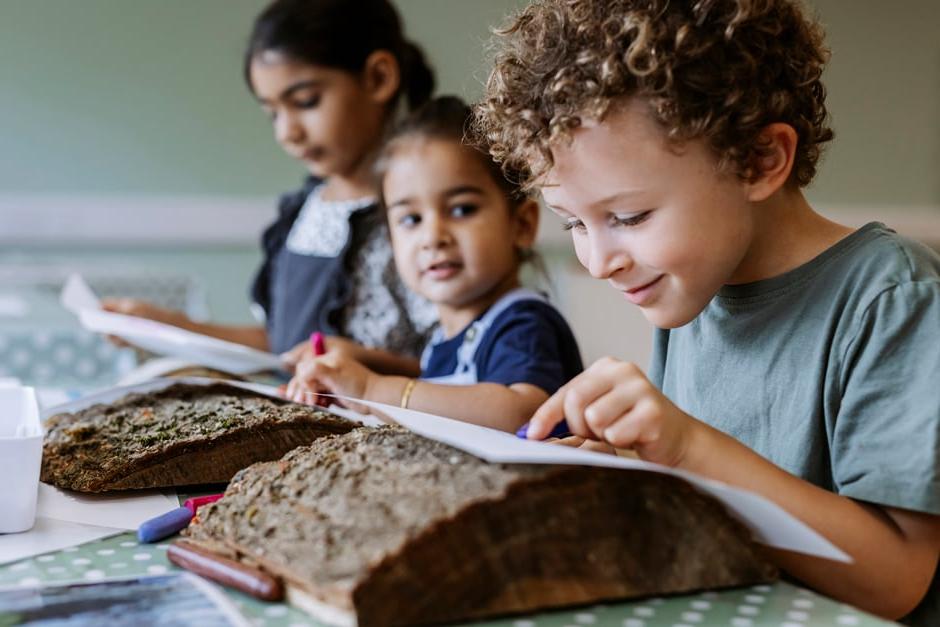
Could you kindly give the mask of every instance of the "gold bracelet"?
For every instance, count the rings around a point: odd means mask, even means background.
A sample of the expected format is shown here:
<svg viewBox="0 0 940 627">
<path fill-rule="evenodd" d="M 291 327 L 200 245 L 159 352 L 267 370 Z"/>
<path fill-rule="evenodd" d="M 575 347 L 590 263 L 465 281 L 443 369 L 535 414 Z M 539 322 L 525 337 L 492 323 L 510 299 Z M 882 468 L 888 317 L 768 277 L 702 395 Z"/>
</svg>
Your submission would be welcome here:
<svg viewBox="0 0 940 627">
<path fill-rule="evenodd" d="M 403 390 L 400 401 L 400 408 L 407 408 L 410 397 L 417 382 L 417 379 L 411 378 L 406 384 Z"/>
</svg>

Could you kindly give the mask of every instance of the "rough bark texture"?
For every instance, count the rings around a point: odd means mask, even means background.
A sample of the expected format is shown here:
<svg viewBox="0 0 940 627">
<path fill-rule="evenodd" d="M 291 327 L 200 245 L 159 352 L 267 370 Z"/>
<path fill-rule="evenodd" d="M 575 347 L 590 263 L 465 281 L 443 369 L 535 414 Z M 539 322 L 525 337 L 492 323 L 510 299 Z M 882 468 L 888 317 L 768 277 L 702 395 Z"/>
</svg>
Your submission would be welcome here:
<svg viewBox="0 0 940 627">
<path fill-rule="evenodd" d="M 319 604 L 319 618 L 359 626 L 424 624 L 475 619 L 606 600 L 695 591 L 772 581 L 777 570 L 762 558 L 746 531 L 717 501 L 698 492 L 682 479 L 656 473 L 570 466 L 490 464 L 441 443 L 430 441 L 398 428 L 375 429 L 360 429 L 294 450 L 279 461 L 254 465 L 235 476 L 223 499 L 203 509 L 186 534 L 205 548 L 255 565 L 286 580 L 293 599 L 308 609 Z"/>
<path fill-rule="evenodd" d="M 95 405 L 78 412 L 53 416 L 46 423 L 41 480 L 59 487 L 86 492 L 176 486 L 226 482 L 239 470 L 256 462 L 276 459 L 297 446 L 308 444 L 325 435 L 344 433 L 355 427 L 355 423 L 309 407 L 275 399 L 223 384 L 204 386 L 176 384 L 158 392 L 128 395 L 112 403 Z"/>
</svg>

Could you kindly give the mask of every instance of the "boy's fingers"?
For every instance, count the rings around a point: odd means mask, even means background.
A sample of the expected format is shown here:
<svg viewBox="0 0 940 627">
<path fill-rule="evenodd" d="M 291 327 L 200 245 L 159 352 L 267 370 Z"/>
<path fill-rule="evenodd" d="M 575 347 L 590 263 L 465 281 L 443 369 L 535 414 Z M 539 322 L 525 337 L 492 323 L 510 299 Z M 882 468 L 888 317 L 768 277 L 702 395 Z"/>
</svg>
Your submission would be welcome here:
<svg viewBox="0 0 940 627">
<path fill-rule="evenodd" d="M 549 440 L 554 444 L 575 448 L 579 448 L 586 440 L 579 436 L 570 436 L 563 438 L 554 438 Z"/>
<path fill-rule="evenodd" d="M 618 448 L 630 448 L 653 441 L 658 438 L 661 424 L 655 411 L 652 403 L 646 400 L 639 400 L 630 410 L 626 412 L 604 431 L 602 440 Z"/>
<path fill-rule="evenodd" d="M 617 448 L 632 448 L 638 441 L 641 436 L 641 432 L 645 425 L 636 420 L 632 420 L 629 415 L 624 415 L 604 431 L 602 440 Z"/>
<path fill-rule="evenodd" d="M 540 406 L 530 420 L 526 434 L 527 439 L 540 440 L 545 438 L 552 430 L 554 426 L 560 422 L 564 417 L 563 407 L 564 399 L 564 393 L 567 386 L 564 386 Z"/>
<path fill-rule="evenodd" d="M 612 425 L 615 421 L 630 410 L 636 402 L 636 395 L 629 385 L 612 386 L 614 387 L 597 398 L 584 409 L 584 418 L 587 425 L 593 434 L 599 438 L 604 434 L 606 429 Z"/>
<path fill-rule="evenodd" d="M 613 455 L 617 455 L 616 449 L 607 443 L 591 440 L 584 440 L 582 444 L 578 448 L 585 450 Z"/>
<path fill-rule="evenodd" d="M 609 393 L 612 386 L 606 377 L 599 376 L 586 373 L 573 380 L 570 384 L 564 403 L 564 416 L 572 433 L 586 438 L 599 439 L 601 434 L 594 431 L 585 416 L 586 409 L 599 398 Z"/>
</svg>

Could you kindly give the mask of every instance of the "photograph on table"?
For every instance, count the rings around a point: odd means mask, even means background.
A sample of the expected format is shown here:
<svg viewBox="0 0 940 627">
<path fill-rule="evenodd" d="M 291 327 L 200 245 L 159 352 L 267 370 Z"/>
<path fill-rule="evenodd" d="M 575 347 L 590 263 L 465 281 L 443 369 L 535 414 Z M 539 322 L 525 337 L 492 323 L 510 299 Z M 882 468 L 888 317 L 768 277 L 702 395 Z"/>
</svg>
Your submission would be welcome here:
<svg viewBox="0 0 940 627">
<path fill-rule="evenodd" d="M 105 581 L 94 583 L 33 588 L 0 589 L 0 625 L 17 624 L 40 625 L 80 624 L 88 625 L 131 624 L 156 626 L 240 627 L 249 625 L 227 597 L 211 585 L 196 577 L 185 573 L 179 574 Z"/>
</svg>

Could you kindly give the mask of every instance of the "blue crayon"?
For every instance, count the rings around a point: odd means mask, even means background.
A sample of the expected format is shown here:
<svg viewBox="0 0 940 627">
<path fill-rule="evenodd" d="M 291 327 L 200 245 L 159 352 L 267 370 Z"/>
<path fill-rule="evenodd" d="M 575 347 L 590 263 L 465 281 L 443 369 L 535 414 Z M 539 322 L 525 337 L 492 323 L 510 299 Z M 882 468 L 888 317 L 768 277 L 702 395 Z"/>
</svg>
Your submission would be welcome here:
<svg viewBox="0 0 940 627">
<path fill-rule="evenodd" d="M 547 438 L 563 438 L 572 435 L 566 421 L 563 420 L 554 426 Z M 529 425 L 529 423 L 525 423 L 516 433 L 516 436 L 522 439 L 526 439 Z"/>
<path fill-rule="evenodd" d="M 139 527 L 137 531 L 137 536 L 140 543 L 150 543 L 155 542 L 172 535 L 187 527 L 193 516 L 192 511 L 185 507 L 180 507 L 144 522 Z"/>
</svg>

